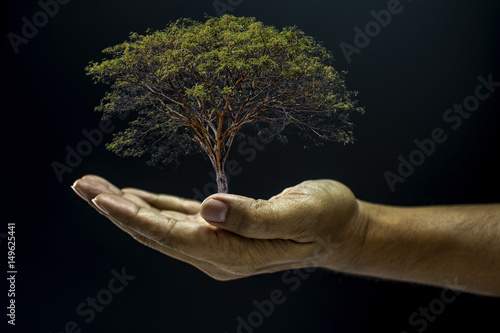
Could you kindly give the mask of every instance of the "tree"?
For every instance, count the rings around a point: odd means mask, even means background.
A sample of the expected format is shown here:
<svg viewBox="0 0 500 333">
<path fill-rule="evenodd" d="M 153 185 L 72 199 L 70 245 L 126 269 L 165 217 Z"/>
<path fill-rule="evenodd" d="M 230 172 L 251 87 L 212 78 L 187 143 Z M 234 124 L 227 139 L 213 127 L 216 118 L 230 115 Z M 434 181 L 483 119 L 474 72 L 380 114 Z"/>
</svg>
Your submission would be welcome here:
<svg viewBox="0 0 500 333">
<path fill-rule="evenodd" d="M 111 87 L 96 110 L 103 112 L 104 119 L 130 112 L 136 116 L 127 129 L 116 134 L 107 148 L 121 156 L 150 156 L 148 164 L 160 164 L 178 160 L 179 155 L 200 151 L 207 155 L 215 171 L 219 192 L 228 192 L 228 186 L 224 167 L 234 140 L 248 129 L 254 130 L 265 124 L 271 124 L 272 135 L 277 135 L 285 128 L 295 128 L 298 133 L 310 138 L 348 143 L 353 142 L 352 124 L 349 120 L 350 113 L 365 111 L 351 98 L 357 94 L 345 88 L 344 73 L 336 71 L 331 65 L 333 57 L 320 43 L 295 27 L 286 27 L 280 31 L 274 27 L 265 25 L 254 18 L 226 16 L 207 19 L 205 23 L 186 19 L 179 19 L 160 31 L 149 31 L 144 35 L 131 33 L 128 41 L 105 49 L 103 53 L 111 57 L 100 62 L 91 62 L 85 71 L 97 82 L 103 82 Z"/>
</svg>

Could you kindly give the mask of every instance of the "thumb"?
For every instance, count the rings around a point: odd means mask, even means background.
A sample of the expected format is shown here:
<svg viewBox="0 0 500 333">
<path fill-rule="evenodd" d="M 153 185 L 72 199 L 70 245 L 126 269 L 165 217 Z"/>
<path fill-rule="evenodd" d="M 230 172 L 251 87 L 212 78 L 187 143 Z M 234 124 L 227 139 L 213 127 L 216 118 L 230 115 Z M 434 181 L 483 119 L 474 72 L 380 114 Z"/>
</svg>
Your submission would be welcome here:
<svg viewBox="0 0 500 333">
<path fill-rule="evenodd" d="M 297 232 L 308 228 L 300 227 L 303 224 L 306 210 L 303 203 L 292 197 L 285 197 L 272 200 L 257 200 L 247 197 L 229 194 L 218 193 L 206 198 L 203 202 L 200 209 L 200 215 L 209 223 L 219 228 L 230 231 L 248 238 L 265 239 L 293 239 L 299 236 Z"/>
</svg>

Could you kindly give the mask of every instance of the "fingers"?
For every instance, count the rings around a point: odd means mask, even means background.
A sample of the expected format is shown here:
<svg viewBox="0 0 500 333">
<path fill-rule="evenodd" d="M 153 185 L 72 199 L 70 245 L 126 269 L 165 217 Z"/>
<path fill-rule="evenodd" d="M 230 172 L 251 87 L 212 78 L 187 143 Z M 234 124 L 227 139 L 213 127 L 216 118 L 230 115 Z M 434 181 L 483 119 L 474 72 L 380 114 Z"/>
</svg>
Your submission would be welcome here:
<svg viewBox="0 0 500 333">
<path fill-rule="evenodd" d="M 134 238 L 150 246 L 151 242 L 159 243 L 162 252 L 175 257 L 182 255 L 183 259 L 198 267 L 201 261 L 212 265 L 212 273 L 216 266 L 220 270 L 234 274 L 233 278 L 251 275 L 261 272 L 267 272 L 291 263 L 310 251 L 310 244 L 299 244 L 292 241 L 282 240 L 259 240 L 247 238 L 204 224 L 172 219 L 156 211 L 139 207 L 133 203 L 118 196 L 110 194 L 101 194 L 94 199 L 94 203 L 108 216 L 115 222 L 135 234 Z"/>
<path fill-rule="evenodd" d="M 101 214 L 105 216 L 123 231 L 130 235 L 137 241 L 142 244 L 161 252 L 171 257 L 193 265 L 211 277 L 218 280 L 230 280 L 243 277 L 243 276 L 223 269 L 211 263 L 191 257 L 169 248 L 139 233 L 112 216 L 105 210 L 97 205 L 98 199 L 95 198 L 101 195 L 117 195 L 139 208 L 148 209 L 155 212 L 159 212 L 148 203 L 141 198 L 131 193 L 127 193 L 120 190 L 102 177 L 90 175 L 78 180 L 73 184 L 72 188 L 80 197 L 86 201 Z M 177 218 L 185 217 L 185 215 L 178 213 Z M 170 214 L 163 213 L 169 215 L 177 213 L 172 211 Z"/>
<path fill-rule="evenodd" d="M 118 195 L 136 204 L 137 206 L 147 208 L 154 209 L 146 202 L 140 198 L 122 191 L 101 177 L 90 175 L 78 180 L 71 186 L 75 193 L 90 204 L 94 209 L 98 210 L 98 212 L 102 213 L 95 204 L 92 200 L 98 195 L 104 193 Z"/>
<path fill-rule="evenodd" d="M 175 216 L 184 216 L 181 214 L 195 214 L 199 212 L 200 203 L 196 201 L 183 199 L 178 197 L 160 194 L 156 194 L 138 189 L 127 189 L 121 190 L 103 178 L 95 175 L 87 175 L 78 180 L 71 186 L 75 193 L 94 207 L 94 205 L 91 200 L 101 193 L 105 193 L 118 195 L 143 207 L 153 208 L 160 210 L 170 210 L 169 214 Z M 178 211 L 180 214 L 175 215 Z"/>
<path fill-rule="evenodd" d="M 194 266 L 213 278 L 218 280 L 225 281 L 245 277 L 223 269 L 211 263 L 191 257 L 169 248 L 139 233 L 133 229 L 123 224 L 118 220 L 109 215 L 109 213 L 103 210 L 100 206 L 94 205 L 100 213 L 105 216 L 119 228 L 134 238 L 138 242 L 173 258 L 184 262 Z M 97 200 L 95 200 L 96 204 Z"/>
<path fill-rule="evenodd" d="M 186 214 L 195 214 L 199 212 L 200 206 L 200 202 L 186 199 L 174 196 L 161 194 L 157 194 L 142 190 L 133 188 L 127 188 L 122 190 L 127 193 L 129 193 L 141 198 L 148 203 L 153 206 L 159 209 L 163 210 L 167 210 L 176 211 Z"/>
<path fill-rule="evenodd" d="M 205 250 L 200 250 L 200 244 L 209 241 L 201 238 L 204 236 L 210 237 L 210 232 L 214 229 L 208 224 L 201 225 L 174 219 L 164 215 L 157 211 L 141 207 L 125 199 L 115 195 L 109 194 L 99 194 L 93 201 L 104 213 L 110 216 L 124 226 L 152 240 L 177 251 L 194 255 L 200 258 L 200 253 Z"/>
<path fill-rule="evenodd" d="M 74 191 L 83 199 L 89 201 L 101 193 L 107 193 L 119 195 L 122 195 L 122 191 L 113 185 L 103 178 L 93 175 L 87 175 L 78 180 L 71 186 Z"/>
<path fill-rule="evenodd" d="M 273 200 L 256 200 L 249 198 L 235 195 L 218 193 L 209 197 L 202 203 L 200 210 L 200 215 L 211 224 L 223 229 L 233 232 L 248 238 L 265 239 L 297 239 L 305 234 L 304 233 L 310 226 L 309 216 L 314 214 L 314 204 L 310 203 L 304 195 L 288 193 L 286 196 L 273 197 Z"/>
</svg>

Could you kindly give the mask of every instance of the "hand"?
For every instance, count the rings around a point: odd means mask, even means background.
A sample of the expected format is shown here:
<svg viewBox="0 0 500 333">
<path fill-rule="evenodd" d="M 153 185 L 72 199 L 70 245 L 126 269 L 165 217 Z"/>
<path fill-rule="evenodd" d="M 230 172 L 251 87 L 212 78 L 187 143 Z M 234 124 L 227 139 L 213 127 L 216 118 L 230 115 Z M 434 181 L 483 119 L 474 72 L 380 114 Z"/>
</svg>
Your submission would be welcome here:
<svg viewBox="0 0 500 333">
<path fill-rule="evenodd" d="M 191 264 L 217 280 L 230 280 L 258 274 L 274 272 L 294 268 L 317 266 L 343 271 L 353 264 L 362 246 L 366 225 L 358 216 L 358 202 L 348 188 L 338 182 L 330 180 L 307 181 L 287 189 L 268 200 L 256 200 L 241 196 L 219 193 L 208 197 L 203 203 L 168 195 L 156 194 L 133 188 L 119 189 L 101 177 L 90 175 L 77 180 L 72 187 L 78 195 L 117 226 L 138 241 L 169 256 Z"/>
</svg>

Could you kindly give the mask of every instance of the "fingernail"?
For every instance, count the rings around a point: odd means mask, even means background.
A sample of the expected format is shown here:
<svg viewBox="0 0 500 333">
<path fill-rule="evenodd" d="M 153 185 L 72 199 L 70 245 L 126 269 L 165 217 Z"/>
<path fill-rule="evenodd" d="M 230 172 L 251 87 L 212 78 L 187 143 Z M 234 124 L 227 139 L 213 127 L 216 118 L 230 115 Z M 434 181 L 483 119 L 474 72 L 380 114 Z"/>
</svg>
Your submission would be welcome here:
<svg viewBox="0 0 500 333">
<path fill-rule="evenodd" d="M 79 196 L 82 198 L 84 198 L 83 194 L 76 188 L 75 184 L 77 183 L 75 182 L 76 183 L 71 186 L 71 187 L 74 192 Z"/>
<path fill-rule="evenodd" d="M 200 211 L 201 216 L 208 221 L 220 223 L 224 222 L 226 218 L 228 207 L 224 202 L 214 199 L 210 199 L 203 204 Z"/>
<path fill-rule="evenodd" d="M 108 211 L 98 204 L 96 199 L 94 199 L 96 198 L 92 199 L 93 204 L 102 212 L 105 214 L 108 214 Z"/>
</svg>

